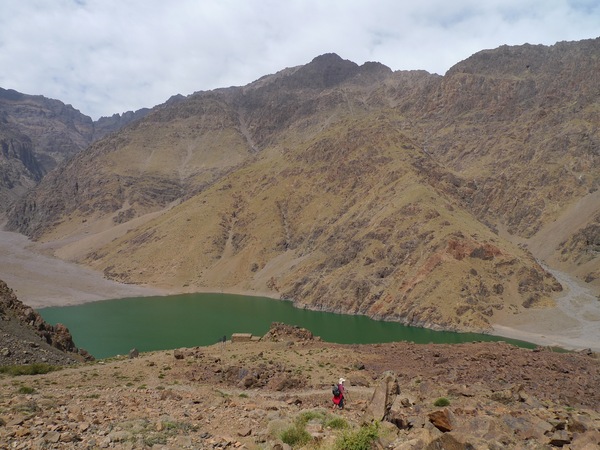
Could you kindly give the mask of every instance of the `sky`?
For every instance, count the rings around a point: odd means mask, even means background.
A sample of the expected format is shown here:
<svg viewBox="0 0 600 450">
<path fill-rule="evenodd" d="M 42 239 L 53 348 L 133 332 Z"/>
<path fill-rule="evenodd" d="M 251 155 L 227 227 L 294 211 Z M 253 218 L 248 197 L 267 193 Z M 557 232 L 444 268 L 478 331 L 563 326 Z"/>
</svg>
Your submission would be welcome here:
<svg viewBox="0 0 600 450">
<path fill-rule="evenodd" d="M 552 45 L 558 42 L 600 37 L 600 0 L 217 0 L 0 0 L 0 87 L 61 100 L 94 119 L 164 103 L 170 96 L 233 86 L 243 86 L 263 76 L 290 67 L 307 64 L 316 56 L 331 52 L 359 64 L 376 60 L 395 70 L 424 70 L 442 75 L 452 66 L 479 51 L 505 45 L 537 44 Z"/>
</svg>

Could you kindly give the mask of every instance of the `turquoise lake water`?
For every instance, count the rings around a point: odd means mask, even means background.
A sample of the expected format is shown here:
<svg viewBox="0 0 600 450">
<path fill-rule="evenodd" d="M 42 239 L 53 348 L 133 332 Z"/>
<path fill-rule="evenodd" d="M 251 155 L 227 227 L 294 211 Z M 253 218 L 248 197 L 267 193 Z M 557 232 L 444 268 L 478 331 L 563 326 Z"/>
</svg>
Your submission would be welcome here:
<svg viewBox="0 0 600 450">
<path fill-rule="evenodd" d="M 260 337 L 268 331 L 272 322 L 281 322 L 309 329 L 316 336 L 320 336 L 324 341 L 348 344 L 380 343 L 398 341 L 409 341 L 417 343 L 457 343 L 477 341 L 503 341 L 532 349 L 535 345 L 519 341 L 483 334 L 443 332 L 405 326 L 392 322 L 375 321 L 363 316 L 342 315 L 295 308 L 290 302 L 267 298 L 225 294 L 203 294 L 132 298 L 101 301 L 74 306 L 45 308 L 37 310 L 47 322 L 53 324 L 62 323 L 69 328 L 78 347 L 85 349 L 97 358 L 104 358 L 127 353 L 133 348 L 143 351 L 161 350 L 209 345 L 216 343 L 225 335 L 229 339 L 233 333 L 251 333 Z"/>
</svg>

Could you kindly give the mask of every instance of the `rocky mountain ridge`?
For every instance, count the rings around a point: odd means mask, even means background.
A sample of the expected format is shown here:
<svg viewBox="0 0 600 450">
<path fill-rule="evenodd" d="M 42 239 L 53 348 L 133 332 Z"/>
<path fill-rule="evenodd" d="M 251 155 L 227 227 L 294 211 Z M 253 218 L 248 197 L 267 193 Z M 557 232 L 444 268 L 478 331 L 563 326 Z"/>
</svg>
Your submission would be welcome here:
<svg viewBox="0 0 600 450">
<path fill-rule="evenodd" d="M 11 89 L 0 88 L 0 209 L 5 210 L 10 203 L 20 197 L 39 182 L 43 175 L 85 148 L 91 143 L 146 115 L 149 109 L 142 109 L 100 118 L 96 121 L 58 100 L 50 99 L 40 95 L 27 95 Z"/>
<path fill-rule="evenodd" d="M 333 54 L 321 55 L 305 66 L 286 69 L 245 86 L 197 93 L 153 110 L 145 118 L 97 142 L 48 175 L 10 212 L 9 227 L 48 243 L 55 242 L 55 255 L 100 269 L 108 278 L 184 291 L 233 288 L 289 298 L 301 307 L 358 314 L 415 325 L 456 330 L 490 331 L 491 325 L 526 309 L 549 306 L 562 287 L 535 259 L 525 244 L 534 238 L 543 241 L 545 226 L 560 217 L 565 225 L 560 231 L 561 245 L 547 251 L 547 264 L 567 257 L 562 268 L 598 287 L 600 263 L 596 249 L 594 214 L 576 224 L 560 215 L 585 198 L 596 211 L 600 206 L 596 198 L 600 176 L 598 64 L 600 39 L 550 46 L 516 46 L 483 51 L 456 65 L 443 77 L 422 71 L 394 72 L 377 62 L 358 65 Z"/>
</svg>

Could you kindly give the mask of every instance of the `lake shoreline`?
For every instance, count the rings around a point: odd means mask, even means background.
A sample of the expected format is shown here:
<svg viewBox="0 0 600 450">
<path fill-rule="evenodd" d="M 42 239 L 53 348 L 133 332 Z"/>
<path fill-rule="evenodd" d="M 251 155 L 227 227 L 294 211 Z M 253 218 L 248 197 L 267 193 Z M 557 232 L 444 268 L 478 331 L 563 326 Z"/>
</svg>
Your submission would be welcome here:
<svg viewBox="0 0 600 450">
<path fill-rule="evenodd" d="M 281 299 L 277 293 L 233 288 L 229 289 L 190 288 L 177 290 L 126 284 L 105 279 L 100 273 L 73 263 L 48 256 L 36 251 L 35 244 L 22 234 L 4 231 L 0 231 L 0 278 L 4 280 L 22 302 L 35 309 L 75 305 L 104 300 L 134 297 L 149 297 L 196 293 L 220 293 Z M 590 348 L 595 351 L 600 351 L 600 339 L 584 330 L 577 335 L 559 334 L 558 330 L 565 331 L 556 325 L 564 323 L 565 313 L 556 307 L 536 311 L 535 315 L 543 315 L 544 321 L 532 315 L 520 317 L 495 325 L 491 335 L 521 340 L 544 346 L 556 346 L 571 350 L 576 350 Z M 581 324 L 575 324 L 573 330 L 582 329 Z"/>
</svg>

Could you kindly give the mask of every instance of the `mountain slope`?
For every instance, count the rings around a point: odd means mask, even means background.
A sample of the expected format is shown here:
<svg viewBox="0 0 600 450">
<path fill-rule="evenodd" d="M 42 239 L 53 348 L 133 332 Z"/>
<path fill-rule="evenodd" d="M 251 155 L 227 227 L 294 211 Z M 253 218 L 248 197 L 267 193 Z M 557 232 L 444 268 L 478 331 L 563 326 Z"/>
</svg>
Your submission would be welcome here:
<svg viewBox="0 0 600 450">
<path fill-rule="evenodd" d="M 422 72 L 393 72 L 378 63 L 358 65 L 330 54 L 315 58 L 311 63 L 266 76 L 245 87 L 202 92 L 155 109 L 142 120 L 98 142 L 49 175 L 11 212 L 9 226 L 43 241 L 55 241 L 56 255 L 88 264 L 121 281 L 152 284 L 182 291 L 232 289 L 272 293 L 304 307 L 359 314 L 416 325 L 459 330 L 489 330 L 498 317 L 552 304 L 553 293 L 562 288 L 518 243 L 530 238 L 571 205 L 598 189 L 598 73 L 600 39 L 552 46 L 505 47 L 480 53 L 456 65 L 443 77 Z M 565 237 L 576 261 L 585 246 L 595 249 L 593 214 Z M 596 253 L 586 259 L 587 279 L 593 284 L 600 263 Z"/>
<path fill-rule="evenodd" d="M 328 129 L 303 148 L 292 154 L 265 152 L 252 164 L 225 177 L 209 189 L 90 255 L 86 261 L 112 278 L 130 282 L 147 282 L 165 286 L 254 289 L 260 291 L 273 290 L 305 307 L 339 312 L 356 313 L 418 325 L 436 326 L 448 329 L 489 329 L 488 319 L 495 310 L 547 302 L 550 291 L 558 288 L 530 256 L 500 239 L 422 180 L 428 164 L 405 136 L 389 125 L 352 121 Z"/>
<path fill-rule="evenodd" d="M 149 111 L 146 109 L 122 114 L 116 114 L 109 118 L 104 117 L 95 122 L 72 107 L 54 99 L 50 99 L 39 95 L 26 95 L 10 89 L 0 89 L 0 213 L 4 210 L 15 200 L 19 198 L 39 182 L 42 176 L 86 147 L 92 142 L 101 138 L 144 116 Z"/>
</svg>

